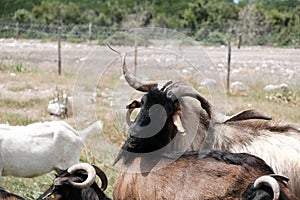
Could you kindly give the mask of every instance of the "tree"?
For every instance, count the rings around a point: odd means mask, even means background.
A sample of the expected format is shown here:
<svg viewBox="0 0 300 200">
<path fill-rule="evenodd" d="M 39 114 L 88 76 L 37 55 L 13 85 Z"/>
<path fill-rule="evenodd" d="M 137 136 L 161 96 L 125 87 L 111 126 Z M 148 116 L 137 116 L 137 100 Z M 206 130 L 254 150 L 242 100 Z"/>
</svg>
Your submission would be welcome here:
<svg viewBox="0 0 300 200">
<path fill-rule="evenodd" d="M 126 9 L 127 11 L 126 7 L 119 5 L 119 1 L 115 1 L 117 2 L 111 3 L 109 1 L 108 5 L 109 15 L 113 26 L 120 27 L 125 19 L 126 13 L 127 15 Z"/>
<path fill-rule="evenodd" d="M 40 4 L 42 5 L 35 6 L 32 10 L 33 15 L 36 21 L 38 22 L 50 24 L 53 23 L 57 24 L 58 23 L 60 18 L 59 16 L 60 6 L 61 6 L 59 2 L 57 1 L 50 2 L 48 1 L 44 1 Z"/>
<path fill-rule="evenodd" d="M 190 3 L 188 4 L 188 8 L 185 10 L 184 11 L 182 16 L 183 18 L 183 24 L 185 28 L 190 28 L 193 32 L 197 30 L 201 25 L 207 21 L 209 13 L 205 7 L 205 0 L 197 0 L 196 2 Z"/>
<path fill-rule="evenodd" d="M 32 19 L 32 13 L 25 9 L 20 9 L 18 10 L 14 13 L 13 19 L 17 22 L 20 23 L 27 23 L 31 21 Z"/>
<path fill-rule="evenodd" d="M 239 15 L 239 20 L 236 28 L 238 32 L 242 33 L 243 37 L 243 42 L 246 44 L 259 45 L 263 45 L 267 43 L 266 36 L 268 32 L 269 27 L 266 19 L 266 12 L 264 9 L 263 4 L 259 1 L 256 2 L 252 1 L 251 2 L 241 9 Z"/>
<path fill-rule="evenodd" d="M 189 4 L 188 8 L 184 10 L 182 17 L 182 23 L 185 28 L 190 28 L 191 31 L 190 34 L 195 36 L 196 39 L 201 40 L 205 40 L 210 43 L 226 44 L 229 37 L 227 33 L 230 32 L 232 21 L 237 21 L 238 19 L 239 8 L 232 1 L 226 0 L 197 0 Z"/>
<path fill-rule="evenodd" d="M 34 17 L 37 21 L 45 23 L 50 24 L 52 23 L 57 24 L 62 20 L 62 22 L 67 23 L 79 23 L 80 20 L 78 16 L 80 16 L 80 11 L 79 6 L 71 2 L 64 4 L 58 1 L 44 1 L 39 5 L 34 7 L 32 11 Z"/>
<path fill-rule="evenodd" d="M 68 4 L 59 4 L 58 9 L 62 10 L 61 11 L 61 14 L 62 20 L 64 23 L 73 24 L 78 24 L 80 21 L 80 17 L 79 17 L 81 14 L 79 7 L 77 4 L 70 2 L 66 3 Z"/>
<path fill-rule="evenodd" d="M 96 17 L 95 22 L 96 24 L 102 26 L 108 26 L 112 24 L 111 19 L 107 17 L 104 13 L 101 13 Z"/>
<path fill-rule="evenodd" d="M 27 10 L 23 9 L 21 9 L 17 10 L 14 14 L 13 18 L 16 22 L 16 35 L 19 36 L 20 32 L 20 31 L 19 23 L 27 23 L 31 21 L 32 17 L 31 13 Z"/>
</svg>

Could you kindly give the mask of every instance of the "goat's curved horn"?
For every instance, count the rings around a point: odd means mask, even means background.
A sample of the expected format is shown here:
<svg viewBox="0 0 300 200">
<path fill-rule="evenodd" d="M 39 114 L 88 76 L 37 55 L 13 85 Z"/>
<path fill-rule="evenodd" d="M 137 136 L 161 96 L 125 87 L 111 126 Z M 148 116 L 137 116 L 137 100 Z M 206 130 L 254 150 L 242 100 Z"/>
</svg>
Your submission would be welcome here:
<svg viewBox="0 0 300 200">
<path fill-rule="evenodd" d="M 280 195 L 280 188 L 278 183 L 275 178 L 272 177 L 268 175 L 264 175 L 266 176 L 262 176 L 256 179 L 253 186 L 254 186 L 255 189 L 260 187 L 263 184 L 267 184 L 272 188 L 273 192 L 273 200 L 278 200 Z"/>
<path fill-rule="evenodd" d="M 69 180 L 70 185 L 74 187 L 75 188 L 81 189 L 86 188 L 92 185 L 95 181 L 96 176 L 96 172 L 93 166 L 87 163 L 78 163 L 68 168 L 67 172 L 71 174 L 73 174 L 77 171 L 79 170 L 83 170 L 87 172 L 88 176 L 86 180 L 80 183 Z"/>
<path fill-rule="evenodd" d="M 130 126 L 132 122 L 131 123 L 131 118 L 130 118 L 132 111 L 133 113 L 134 108 L 130 108 L 132 109 L 128 109 L 126 113 L 126 123 Z"/>
<path fill-rule="evenodd" d="M 93 165 L 92 165 L 94 168 L 96 172 L 96 173 L 100 179 L 101 181 L 101 190 L 104 191 L 105 191 L 108 185 L 108 182 L 106 174 L 99 168 L 97 166 Z"/>
<path fill-rule="evenodd" d="M 142 92 L 148 92 L 151 87 L 155 87 L 158 86 L 158 83 L 154 82 L 150 82 L 144 83 L 137 78 L 134 74 L 130 73 L 126 65 L 125 59 L 126 53 L 124 53 L 122 57 L 122 62 L 123 74 L 128 84 L 135 89 Z"/>
<path fill-rule="evenodd" d="M 288 186 L 288 184 L 289 178 L 286 176 L 278 174 L 271 174 L 269 175 L 277 180 L 278 180 L 282 182 L 287 186 Z"/>
<path fill-rule="evenodd" d="M 113 51 L 117 53 L 121 56 L 121 60 L 123 72 L 123 74 L 128 84 L 135 89 L 142 92 L 148 92 L 151 87 L 155 87 L 158 86 L 158 83 L 154 82 L 150 82 L 144 83 L 137 78 L 134 74 L 130 73 L 126 65 L 125 59 L 126 55 L 126 53 L 123 54 L 123 55 L 118 51 L 114 49 L 108 44 L 107 43 L 108 48 L 109 48 Z"/>
<path fill-rule="evenodd" d="M 175 87 L 171 89 L 167 92 L 167 96 L 171 98 L 174 101 L 181 97 L 188 96 L 196 99 L 201 103 L 201 107 L 205 110 L 208 115 L 209 118 L 211 118 L 212 113 L 210 104 L 202 95 L 191 86 L 189 85 L 178 85 L 178 87 Z"/>
</svg>

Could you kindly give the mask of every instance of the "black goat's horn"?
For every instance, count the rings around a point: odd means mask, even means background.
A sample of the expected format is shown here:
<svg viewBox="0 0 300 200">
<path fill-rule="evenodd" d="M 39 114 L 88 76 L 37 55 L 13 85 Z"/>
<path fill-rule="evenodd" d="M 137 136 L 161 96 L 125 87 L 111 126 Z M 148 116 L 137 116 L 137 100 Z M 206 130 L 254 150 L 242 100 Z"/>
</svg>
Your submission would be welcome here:
<svg viewBox="0 0 300 200">
<path fill-rule="evenodd" d="M 255 187 L 253 188 L 258 188 L 263 184 L 267 184 L 272 188 L 273 192 L 273 200 L 278 200 L 280 195 L 280 188 L 278 183 L 276 179 L 268 175 L 263 175 L 265 176 L 262 176 L 256 179 L 256 180 L 253 185 Z"/>
<path fill-rule="evenodd" d="M 73 174 L 77 171 L 79 170 L 83 170 L 87 172 L 88 176 L 86 180 L 80 183 L 69 180 L 70 185 L 74 187 L 75 188 L 81 189 L 86 188 L 92 185 L 95 181 L 96 176 L 96 172 L 93 166 L 87 163 L 78 163 L 68 168 L 68 173 Z"/>
<path fill-rule="evenodd" d="M 142 92 L 148 92 L 151 87 L 155 87 L 158 86 L 158 83 L 154 82 L 150 82 L 144 83 L 137 78 L 134 74 L 130 73 L 126 65 L 125 58 L 126 54 L 124 53 L 122 57 L 122 62 L 123 74 L 128 84 L 135 89 Z"/>
<path fill-rule="evenodd" d="M 174 101 L 180 98 L 181 97 L 188 96 L 196 99 L 201 103 L 201 107 L 205 110 L 208 115 L 209 118 L 211 118 L 212 114 L 211 107 L 210 103 L 197 91 L 191 86 L 186 84 L 180 84 L 180 83 L 177 85 L 174 84 L 174 86 L 168 90 L 167 95 Z"/>
<path fill-rule="evenodd" d="M 114 49 L 108 44 L 107 43 L 108 48 L 109 48 L 113 51 L 117 53 L 121 56 L 121 60 L 123 72 L 123 74 L 128 84 L 135 89 L 142 92 L 148 92 L 151 87 L 155 87 L 158 86 L 158 83 L 154 82 L 150 82 L 144 83 L 137 78 L 134 74 L 130 73 L 126 65 L 125 59 L 126 55 L 126 53 L 123 54 L 123 55 L 118 51 Z"/>
<path fill-rule="evenodd" d="M 108 185 L 108 182 L 106 174 L 99 168 L 97 166 L 93 165 L 91 166 L 93 166 L 95 170 L 97 175 L 100 177 L 101 181 L 101 190 L 104 191 L 105 191 Z"/>
</svg>

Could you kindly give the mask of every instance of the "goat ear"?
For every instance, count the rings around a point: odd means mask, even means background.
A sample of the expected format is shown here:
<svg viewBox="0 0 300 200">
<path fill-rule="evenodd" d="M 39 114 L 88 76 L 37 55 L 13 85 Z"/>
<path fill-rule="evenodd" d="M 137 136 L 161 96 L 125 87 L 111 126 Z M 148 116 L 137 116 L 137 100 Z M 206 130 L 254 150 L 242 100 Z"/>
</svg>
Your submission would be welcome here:
<svg viewBox="0 0 300 200">
<path fill-rule="evenodd" d="M 182 124 L 181 117 L 181 110 L 178 110 L 173 114 L 172 119 L 173 117 L 173 122 L 177 129 L 180 133 L 184 133 L 185 131 L 185 130 Z"/>
</svg>

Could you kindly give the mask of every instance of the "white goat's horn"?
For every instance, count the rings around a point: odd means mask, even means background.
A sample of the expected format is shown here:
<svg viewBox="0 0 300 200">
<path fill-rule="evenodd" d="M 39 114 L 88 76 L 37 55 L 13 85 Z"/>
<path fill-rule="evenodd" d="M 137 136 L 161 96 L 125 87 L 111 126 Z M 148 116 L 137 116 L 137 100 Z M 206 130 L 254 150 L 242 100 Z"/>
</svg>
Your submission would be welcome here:
<svg viewBox="0 0 300 200">
<path fill-rule="evenodd" d="M 286 176 L 278 174 L 271 174 L 269 175 L 277 180 L 282 181 L 287 187 L 288 185 L 289 178 Z"/>
<path fill-rule="evenodd" d="M 92 185 L 95 181 L 96 176 L 96 172 L 93 166 L 87 163 L 78 163 L 68 168 L 68 173 L 73 174 L 77 171 L 79 170 L 83 170 L 86 171 L 88 176 L 86 180 L 80 183 L 71 181 L 69 179 L 69 183 L 75 188 L 79 188 L 80 189 L 86 188 Z"/>
<path fill-rule="evenodd" d="M 272 188 L 273 192 L 273 200 L 278 200 L 280 195 L 280 188 L 278 183 L 276 179 L 268 175 L 264 175 L 266 176 L 262 176 L 256 179 L 254 183 L 254 187 L 255 189 L 259 188 L 262 184 L 267 184 Z"/>
</svg>

